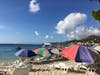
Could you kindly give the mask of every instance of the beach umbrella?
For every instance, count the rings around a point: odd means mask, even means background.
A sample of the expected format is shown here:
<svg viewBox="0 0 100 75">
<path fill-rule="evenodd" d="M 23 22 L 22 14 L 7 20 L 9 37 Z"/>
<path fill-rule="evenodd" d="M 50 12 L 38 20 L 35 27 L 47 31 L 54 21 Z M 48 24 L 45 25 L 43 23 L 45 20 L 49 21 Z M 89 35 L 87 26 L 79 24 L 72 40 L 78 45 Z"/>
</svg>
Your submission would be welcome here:
<svg viewBox="0 0 100 75">
<path fill-rule="evenodd" d="M 96 46 L 95 45 L 93 46 L 88 47 L 88 49 L 92 49 L 93 50 Z"/>
<path fill-rule="evenodd" d="M 47 49 L 43 47 L 44 48 L 42 48 L 37 52 L 37 56 L 42 57 L 49 57 L 51 55 Z"/>
<path fill-rule="evenodd" d="M 43 54 L 46 49 L 47 48 L 41 48 L 37 53 L 38 56 L 43 56 Z"/>
<path fill-rule="evenodd" d="M 66 49 L 64 48 L 59 49 L 62 50 L 62 51 Z"/>
<path fill-rule="evenodd" d="M 93 51 L 94 52 L 98 54 L 100 54 L 100 46 L 94 46 L 96 45 L 89 47 L 88 48 L 88 49 Z"/>
<path fill-rule="evenodd" d="M 38 49 L 32 50 L 32 51 L 37 54 L 39 51 L 40 50 L 42 49 L 40 48 L 36 48 Z"/>
<path fill-rule="evenodd" d="M 88 49 L 98 54 L 98 52 L 93 48 L 97 47 L 95 45 L 93 46 L 87 47 Z"/>
<path fill-rule="evenodd" d="M 93 46 L 88 47 L 89 51 L 91 54 L 93 58 L 95 63 L 100 63 L 100 60 L 97 59 L 100 59 L 100 51 L 98 51 L 94 48 L 98 48 L 97 45 L 95 45 Z"/>
<path fill-rule="evenodd" d="M 15 53 L 16 56 L 21 57 L 32 57 L 36 56 L 36 55 L 33 51 L 25 49 L 22 49 L 20 50 Z"/>
<path fill-rule="evenodd" d="M 87 48 L 81 45 L 75 45 L 71 46 L 67 48 L 64 49 L 66 50 L 64 50 L 60 53 L 61 55 L 62 56 L 72 61 L 80 62 L 93 63 L 94 61 L 92 57 Z"/>
<path fill-rule="evenodd" d="M 47 58 L 51 56 L 51 53 L 46 49 L 43 53 L 43 57 Z"/>
<path fill-rule="evenodd" d="M 56 48 L 54 48 L 50 51 L 54 54 L 58 54 L 59 56 L 60 50 Z"/>
</svg>

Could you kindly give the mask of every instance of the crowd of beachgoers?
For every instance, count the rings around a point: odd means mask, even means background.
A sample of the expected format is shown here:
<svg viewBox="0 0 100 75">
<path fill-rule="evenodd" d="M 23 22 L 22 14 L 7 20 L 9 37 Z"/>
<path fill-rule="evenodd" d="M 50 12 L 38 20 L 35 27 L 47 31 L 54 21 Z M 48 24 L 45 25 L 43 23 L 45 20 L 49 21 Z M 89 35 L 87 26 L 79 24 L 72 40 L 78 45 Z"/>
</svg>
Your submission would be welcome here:
<svg viewBox="0 0 100 75">
<path fill-rule="evenodd" d="M 97 59 L 100 59 L 100 52 L 99 52 L 100 50 L 96 50 L 92 48 L 94 48 L 94 46 L 90 47 L 85 47 L 79 44 L 77 45 L 73 45 L 68 47 L 64 47 L 64 48 L 48 45 L 49 46 L 44 46 L 41 48 L 39 48 L 32 51 L 37 54 L 35 57 L 19 57 L 19 59 L 15 61 L 7 62 L 0 62 L 0 75 L 100 75 L 99 71 L 100 67 L 100 61 Z M 81 57 L 76 55 L 76 57 L 75 57 L 74 62 L 73 60 L 69 60 L 70 58 L 73 59 L 73 54 L 71 57 L 70 55 L 72 54 L 69 52 L 70 54 L 66 54 L 69 56 L 67 60 L 67 57 L 63 55 L 65 54 L 63 53 L 66 53 L 67 49 L 71 49 L 70 52 L 73 49 L 77 49 L 75 48 L 80 46 L 82 46 L 82 50 L 83 48 L 83 47 L 88 49 L 93 59 L 93 60 L 91 59 L 89 55 L 87 55 L 89 53 L 85 54 L 89 57 L 88 61 L 84 61 L 84 59 L 83 58 L 81 62 L 80 59 L 81 61 Z M 100 49 L 100 47 L 98 44 L 98 48 Z M 93 49 L 93 51 L 91 50 L 89 49 Z M 81 49 L 80 52 L 78 53 L 81 53 Z M 83 54 L 82 52 L 81 56 Z M 69 47 L 74 47 L 72 48 Z M 82 58 L 84 57 L 83 55 Z M 76 58 L 77 57 L 78 57 L 80 58 Z M 96 45 L 97 47 L 97 44 Z"/>
</svg>

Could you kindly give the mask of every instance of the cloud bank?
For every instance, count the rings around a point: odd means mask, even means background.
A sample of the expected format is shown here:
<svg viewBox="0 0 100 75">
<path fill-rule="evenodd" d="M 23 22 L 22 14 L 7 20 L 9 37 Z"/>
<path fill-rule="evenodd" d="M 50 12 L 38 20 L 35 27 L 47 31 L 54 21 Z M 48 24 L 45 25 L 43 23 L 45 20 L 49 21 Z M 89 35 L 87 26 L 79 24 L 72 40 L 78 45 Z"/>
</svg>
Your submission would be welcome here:
<svg viewBox="0 0 100 75">
<path fill-rule="evenodd" d="M 58 34 L 67 34 L 67 32 L 72 30 L 78 25 L 86 21 L 87 17 L 86 14 L 80 13 L 72 13 L 70 14 L 64 18 L 64 19 L 59 21 L 57 24 L 56 29 Z"/>
<path fill-rule="evenodd" d="M 40 9 L 39 3 L 37 3 L 37 0 L 31 0 L 29 6 L 29 11 L 33 13 L 35 13 L 39 11 Z"/>
<path fill-rule="evenodd" d="M 85 22 L 87 19 L 87 15 L 83 13 L 72 13 L 67 16 L 62 20 L 57 23 L 56 30 L 57 33 L 60 34 L 67 36 L 68 39 L 70 40 L 75 39 L 79 40 L 83 38 L 87 37 L 91 35 L 100 35 L 100 29 L 99 28 L 95 28 L 91 26 L 90 27 L 86 27 L 83 25 L 84 26 L 80 25 Z"/>
<path fill-rule="evenodd" d="M 69 39 L 75 39 L 79 40 L 83 38 L 87 37 L 91 35 L 100 35 L 100 30 L 97 28 L 92 27 L 88 27 L 80 26 L 81 27 L 77 27 L 75 30 L 68 33 L 67 36 Z"/>
</svg>

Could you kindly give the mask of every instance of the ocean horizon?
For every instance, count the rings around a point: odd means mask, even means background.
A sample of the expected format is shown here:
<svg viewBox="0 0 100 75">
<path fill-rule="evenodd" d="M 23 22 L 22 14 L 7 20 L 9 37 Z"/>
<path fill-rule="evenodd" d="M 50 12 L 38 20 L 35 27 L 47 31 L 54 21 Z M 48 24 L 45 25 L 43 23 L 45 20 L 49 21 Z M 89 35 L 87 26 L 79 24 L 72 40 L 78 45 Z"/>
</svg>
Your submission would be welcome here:
<svg viewBox="0 0 100 75">
<path fill-rule="evenodd" d="M 42 45 L 40 44 L 0 44 L 0 61 L 13 61 L 19 58 L 14 55 L 17 51 L 16 48 L 19 47 L 23 49 L 34 50 L 34 49 L 42 47 Z"/>
</svg>

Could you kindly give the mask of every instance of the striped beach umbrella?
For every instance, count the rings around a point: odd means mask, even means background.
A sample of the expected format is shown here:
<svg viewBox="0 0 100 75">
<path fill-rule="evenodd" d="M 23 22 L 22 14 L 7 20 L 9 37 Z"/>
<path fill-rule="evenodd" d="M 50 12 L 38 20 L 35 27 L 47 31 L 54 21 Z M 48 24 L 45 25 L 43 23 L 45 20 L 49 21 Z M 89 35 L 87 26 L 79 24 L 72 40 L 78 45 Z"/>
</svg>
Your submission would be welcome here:
<svg viewBox="0 0 100 75">
<path fill-rule="evenodd" d="M 94 61 L 92 57 L 87 48 L 81 45 L 74 45 L 72 46 L 71 46 L 67 48 L 64 49 L 66 50 L 64 50 L 60 53 L 61 55 L 62 56 L 72 61 L 81 62 L 91 63 L 91 65 Z"/>
</svg>

